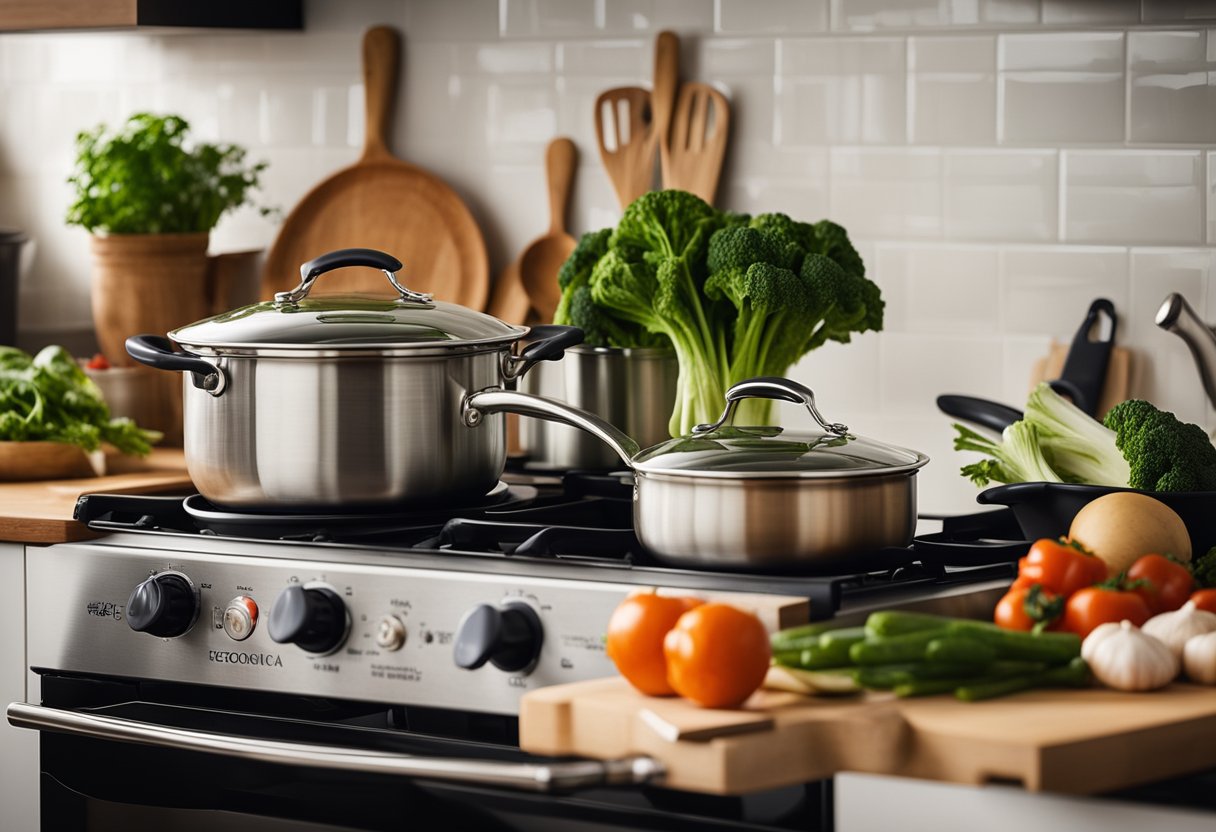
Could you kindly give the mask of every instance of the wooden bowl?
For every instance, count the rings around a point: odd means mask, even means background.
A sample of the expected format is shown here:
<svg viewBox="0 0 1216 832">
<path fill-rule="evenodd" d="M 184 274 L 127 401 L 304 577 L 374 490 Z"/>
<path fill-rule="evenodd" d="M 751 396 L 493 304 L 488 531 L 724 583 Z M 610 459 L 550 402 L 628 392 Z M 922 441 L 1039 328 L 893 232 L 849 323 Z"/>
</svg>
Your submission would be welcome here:
<svg viewBox="0 0 1216 832">
<path fill-rule="evenodd" d="M 87 452 L 73 444 L 45 441 L 0 441 L 0 481 L 10 482 L 17 481 L 69 479 L 101 476 L 105 474 L 105 455 L 103 451 Z"/>
</svg>

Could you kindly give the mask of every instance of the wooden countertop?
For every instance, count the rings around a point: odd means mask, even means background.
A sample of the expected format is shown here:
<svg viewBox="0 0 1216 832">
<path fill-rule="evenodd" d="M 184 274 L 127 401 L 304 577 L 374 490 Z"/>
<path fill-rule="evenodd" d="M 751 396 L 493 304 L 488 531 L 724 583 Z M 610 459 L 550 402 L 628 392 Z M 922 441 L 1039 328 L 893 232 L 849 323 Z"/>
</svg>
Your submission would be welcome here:
<svg viewBox="0 0 1216 832">
<path fill-rule="evenodd" d="M 106 476 L 48 481 L 0 483 L 0 541 L 31 543 L 55 543 L 86 539 L 99 535 L 71 518 L 79 496 L 91 493 L 112 493 L 141 494 L 179 491 L 186 494 L 194 489 L 186 472 L 183 450 L 174 448 L 157 448 L 145 459 L 121 459 L 112 461 L 108 469 L 115 472 Z"/>
</svg>

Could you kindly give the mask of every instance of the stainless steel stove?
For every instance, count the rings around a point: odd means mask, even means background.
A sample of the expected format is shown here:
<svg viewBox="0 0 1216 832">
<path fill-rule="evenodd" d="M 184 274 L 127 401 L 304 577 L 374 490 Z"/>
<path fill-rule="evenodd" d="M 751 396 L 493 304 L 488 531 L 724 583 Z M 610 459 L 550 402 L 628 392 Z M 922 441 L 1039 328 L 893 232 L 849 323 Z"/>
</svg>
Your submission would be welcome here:
<svg viewBox="0 0 1216 832">
<path fill-rule="evenodd" d="M 705 829 L 738 815 L 728 828 L 824 828 L 822 795 L 809 786 L 764 823 L 703 796 L 678 798 L 661 788 L 661 773 L 634 761 L 612 766 L 535 760 L 518 752 L 516 719 L 522 694 L 540 687 L 613 674 L 601 640 L 608 614 L 628 593 L 644 586 L 721 598 L 766 611 L 772 627 L 810 618 L 858 620 L 872 609 L 898 605 L 955 614 L 985 615 L 1014 575 L 1014 560 L 1025 548 L 1005 512 L 948 519 L 940 533 L 919 538 L 909 547 L 865 554 L 848 574 L 775 574 L 701 571 L 663 567 L 640 548 L 631 531 L 631 487 L 621 476 L 571 474 L 561 478 L 517 473 L 482 502 L 450 508 L 434 506 L 396 516 L 238 515 L 213 507 L 200 498 L 94 495 L 81 499 L 77 516 L 105 535 L 94 541 L 50 546 L 27 560 L 28 652 L 31 668 L 41 675 L 42 707 L 22 711 L 26 724 L 42 728 L 44 829 L 96 828 L 87 819 L 121 806 L 126 829 L 169 825 L 153 807 L 184 813 L 241 806 L 248 817 L 324 821 L 322 828 L 393 829 L 388 815 L 403 782 L 449 809 L 455 790 L 474 788 L 506 828 L 544 828 L 539 816 L 584 817 L 601 828 L 672 828 L 681 820 Z M 371 789 L 362 811 L 329 816 L 316 806 L 316 770 L 355 790 Z M 131 764 L 162 790 L 119 788 L 85 753 Z M 509 786 L 541 790 L 597 784 L 635 784 L 566 798 L 546 796 L 525 810 Z M 193 767 L 224 772 L 213 795 L 184 780 L 164 783 L 165 772 Z M 290 811 L 264 791 L 271 780 L 299 798 Z M 73 809 L 64 789 L 84 801 Z"/>
</svg>

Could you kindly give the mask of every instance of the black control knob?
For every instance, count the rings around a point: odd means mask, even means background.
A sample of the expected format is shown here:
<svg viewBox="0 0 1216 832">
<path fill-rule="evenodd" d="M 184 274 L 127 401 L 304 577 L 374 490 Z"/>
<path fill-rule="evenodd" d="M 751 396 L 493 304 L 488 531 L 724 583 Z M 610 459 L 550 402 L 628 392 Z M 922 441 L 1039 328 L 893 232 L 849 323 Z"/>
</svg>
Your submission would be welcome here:
<svg viewBox="0 0 1216 832">
<path fill-rule="evenodd" d="M 326 654 L 336 649 L 346 637 L 348 626 L 345 604 L 335 592 L 325 587 L 306 588 L 302 586 L 292 586 L 278 596 L 271 611 L 268 628 L 271 639 L 279 643 L 294 643 L 309 654 Z"/>
<path fill-rule="evenodd" d="M 538 656 L 543 642 L 543 627 L 538 615 L 532 607 L 523 602 L 509 601 L 499 607 L 483 604 L 469 611 L 460 623 L 456 637 L 454 653 L 455 662 L 460 668 L 471 669 L 480 668 L 488 661 L 501 670 L 511 672 L 523 670 L 533 664 Z"/>
<path fill-rule="evenodd" d="M 184 576 L 171 573 L 162 573 L 148 578 L 135 587 L 127 602 L 126 617 L 129 625 L 133 630 L 159 637 L 175 637 L 185 634 L 193 624 L 198 614 L 198 600 L 193 588 Z"/>
</svg>

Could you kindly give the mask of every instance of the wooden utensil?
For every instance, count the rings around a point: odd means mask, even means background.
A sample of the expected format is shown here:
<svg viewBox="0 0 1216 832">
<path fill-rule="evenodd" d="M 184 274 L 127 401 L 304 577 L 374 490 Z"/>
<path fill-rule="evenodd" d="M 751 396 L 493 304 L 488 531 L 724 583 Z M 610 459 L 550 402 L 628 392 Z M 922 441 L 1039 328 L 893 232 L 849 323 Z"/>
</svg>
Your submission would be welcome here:
<svg viewBox="0 0 1216 832">
<path fill-rule="evenodd" d="M 656 38 L 652 100 L 653 120 L 659 146 L 661 181 L 664 188 L 674 187 L 670 184 L 670 128 L 679 85 L 679 40 L 672 31 L 661 31 Z"/>
<path fill-rule="evenodd" d="M 521 279 L 520 272 L 520 261 L 518 257 L 502 269 L 494 283 L 487 309 L 489 314 L 506 322 L 517 325 L 524 325 L 533 314 L 531 308 L 531 301 Z"/>
<path fill-rule="evenodd" d="M 692 82 L 681 85 L 666 141 L 659 141 L 663 166 L 663 186 L 692 192 L 709 203 L 713 204 L 724 160 L 730 124 L 730 107 L 725 95 L 708 84 Z"/>
<path fill-rule="evenodd" d="M 299 281 L 298 265 L 330 250 L 352 247 L 367 247 L 383 250 L 399 258 L 406 266 L 400 280 L 414 291 L 433 293 L 436 298 L 478 309 L 484 308 L 489 290 L 488 263 L 482 234 L 467 207 L 449 186 L 432 174 L 394 157 L 389 150 L 389 129 L 396 92 L 400 54 L 400 34 L 388 27 L 375 27 L 367 31 L 363 43 L 363 67 L 366 101 L 365 147 L 358 161 L 315 186 L 288 215 L 268 256 L 263 273 L 262 295 L 268 299 L 277 291 L 291 290 Z M 326 274 L 321 292 L 362 291 L 384 294 L 390 289 L 383 276 L 364 269 Z"/>
<path fill-rule="evenodd" d="M 557 280 L 558 271 L 576 246 L 576 241 L 565 229 L 565 215 L 570 195 L 577 158 L 577 149 L 569 138 L 558 138 L 550 142 L 546 154 L 546 165 L 549 195 L 550 221 L 548 233 L 536 240 L 527 247 L 520 258 L 520 276 L 533 308 L 543 322 L 551 322 L 561 296 Z"/>
<path fill-rule="evenodd" d="M 657 136 L 652 115 L 650 91 L 640 87 L 620 87 L 605 91 L 598 96 L 595 105 L 595 123 L 598 149 L 603 164 L 623 209 L 641 195 L 649 191 L 654 183 L 654 161 Z"/>
</svg>

